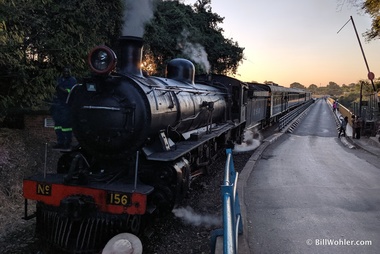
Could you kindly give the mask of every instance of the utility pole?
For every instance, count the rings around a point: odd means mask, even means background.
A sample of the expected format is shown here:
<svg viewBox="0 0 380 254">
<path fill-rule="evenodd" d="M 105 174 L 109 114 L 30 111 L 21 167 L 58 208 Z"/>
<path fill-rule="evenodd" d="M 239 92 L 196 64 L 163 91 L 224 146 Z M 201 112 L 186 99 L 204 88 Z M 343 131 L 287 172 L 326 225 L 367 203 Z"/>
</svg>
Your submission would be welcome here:
<svg viewBox="0 0 380 254">
<path fill-rule="evenodd" d="M 363 85 L 364 81 L 360 81 L 360 91 L 359 106 L 359 117 L 361 117 L 362 107 L 362 95 Z"/>
<path fill-rule="evenodd" d="M 373 72 L 371 72 L 365 55 L 360 39 L 358 33 L 352 16 L 350 16 L 350 19 L 352 22 L 356 35 L 361 51 L 365 62 L 368 73 L 368 77 L 371 81 L 372 86 L 375 93 L 376 93 L 376 89 L 373 81 L 374 77 L 374 76 Z M 378 98 L 377 101 L 378 102 L 379 102 Z"/>
<path fill-rule="evenodd" d="M 352 16 L 350 16 L 350 20 L 347 21 L 343 26 L 337 33 L 339 33 L 346 25 L 349 21 L 351 21 L 353 25 L 356 36 L 362 53 L 365 63 L 368 72 L 367 76 L 371 81 L 372 87 L 374 92 L 374 96 L 376 99 L 378 107 L 378 110 L 380 110 L 380 104 L 376 89 L 376 88 L 373 81 L 375 77 L 374 73 L 370 71 L 370 70 L 365 54 L 359 37 L 354 21 Z M 362 88 L 363 84 L 361 84 L 361 89 L 360 93 L 362 96 Z M 360 110 L 362 105 L 361 104 L 361 99 L 360 102 Z M 361 112 L 360 113 L 361 115 Z"/>
</svg>

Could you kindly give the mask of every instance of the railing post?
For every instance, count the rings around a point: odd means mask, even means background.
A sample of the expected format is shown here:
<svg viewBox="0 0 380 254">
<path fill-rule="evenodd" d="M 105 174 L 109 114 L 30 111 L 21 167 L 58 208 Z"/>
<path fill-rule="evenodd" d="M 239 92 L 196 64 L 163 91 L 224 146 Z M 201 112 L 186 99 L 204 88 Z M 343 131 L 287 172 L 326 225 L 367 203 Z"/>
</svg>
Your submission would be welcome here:
<svg viewBox="0 0 380 254">
<path fill-rule="evenodd" d="M 226 149 L 227 158 L 225 168 L 223 185 L 221 186 L 221 190 L 223 205 L 223 229 L 218 229 L 213 231 L 211 237 L 211 253 L 215 253 L 215 249 L 216 241 L 217 237 L 223 235 L 223 254 L 234 254 L 238 253 L 238 234 L 243 234 L 243 225 L 242 223 L 240 205 L 237 190 L 238 173 L 235 171 L 232 156 L 232 149 Z"/>
</svg>

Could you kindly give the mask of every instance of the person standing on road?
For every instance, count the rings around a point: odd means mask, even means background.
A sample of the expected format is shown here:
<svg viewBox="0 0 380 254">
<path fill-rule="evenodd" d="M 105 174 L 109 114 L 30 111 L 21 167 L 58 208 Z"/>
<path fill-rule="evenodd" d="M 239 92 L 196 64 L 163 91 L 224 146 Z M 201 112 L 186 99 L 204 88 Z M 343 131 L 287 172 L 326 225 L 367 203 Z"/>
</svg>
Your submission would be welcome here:
<svg viewBox="0 0 380 254">
<path fill-rule="evenodd" d="M 71 115 L 69 104 L 68 106 L 67 102 L 67 98 L 72 88 L 77 82 L 75 78 L 71 74 L 71 70 L 67 67 L 63 69 L 62 76 L 58 78 L 56 89 L 56 93 L 53 99 L 51 110 L 52 116 L 55 123 L 54 129 L 56 133 L 57 137 L 57 144 L 53 146 L 53 149 L 71 149 L 72 136 Z"/>
<path fill-rule="evenodd" d="M 348 117 L 346 116 L 347 117 L 343 117 L 345 118 L 341 120 L 341 125 L 339 131 L 338 138 L 340 138 L 340 136 L 342 133 L 343 131 L 343 135 L 345 138 L 346 134 L 346 129 L 348 121 Z"/>
<path fill-rule="evenodd" d="M 358 116 L 356 116 L 355 121 L 355 130 L 354 128 L 355 137 L 356 139 L 360 139 L 361 133 L 362 123 L 362 119 Z"/>
</svg>

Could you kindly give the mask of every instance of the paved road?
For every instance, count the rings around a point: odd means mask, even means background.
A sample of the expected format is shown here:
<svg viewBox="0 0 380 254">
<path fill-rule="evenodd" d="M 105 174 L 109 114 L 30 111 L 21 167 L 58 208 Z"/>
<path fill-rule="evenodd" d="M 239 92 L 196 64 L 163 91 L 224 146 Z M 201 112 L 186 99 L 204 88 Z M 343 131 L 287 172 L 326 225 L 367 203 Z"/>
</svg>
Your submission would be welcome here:
<svg viewBox="0 0 380 254">
<path fill-rule="evenodd" d="M 331 111 L 323 100 L 317 102 L 292 134 L 283 135 L 278 141 L 268 147 L 257 162 L 247 181 L 244 193 L 244 200 L 247 212 L 246 224 L 250 252 L 255 254 L 268 253 L 380 253 L 380 158 L 359 150 L 351 150 L 344 146 L 337 137 L 336 125 Z M 363 246 L 352 246 L 355 244 L 366 244 Z"/>
</svg>

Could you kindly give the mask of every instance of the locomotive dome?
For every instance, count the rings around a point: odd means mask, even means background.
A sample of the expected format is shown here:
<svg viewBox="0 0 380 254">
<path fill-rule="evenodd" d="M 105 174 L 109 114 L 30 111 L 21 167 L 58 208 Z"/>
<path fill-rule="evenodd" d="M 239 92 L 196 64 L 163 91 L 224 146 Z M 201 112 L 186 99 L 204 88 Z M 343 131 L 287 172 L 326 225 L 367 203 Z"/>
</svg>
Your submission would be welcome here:
<svg viewBox="0 0 380 254">
<path fill-rule="evenodd" d="M 195 68 L 193 63 L 190 61 L 186 59 L 181 58 L 177 58 L 172 60 L 168 63 L 166 73 L 167 73 L 167 77 L 168 79 L 172 79 L 184 82 L 194 85 Z"/>
</svg>

